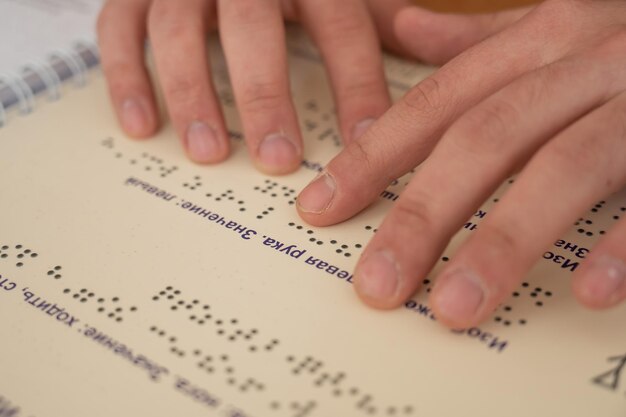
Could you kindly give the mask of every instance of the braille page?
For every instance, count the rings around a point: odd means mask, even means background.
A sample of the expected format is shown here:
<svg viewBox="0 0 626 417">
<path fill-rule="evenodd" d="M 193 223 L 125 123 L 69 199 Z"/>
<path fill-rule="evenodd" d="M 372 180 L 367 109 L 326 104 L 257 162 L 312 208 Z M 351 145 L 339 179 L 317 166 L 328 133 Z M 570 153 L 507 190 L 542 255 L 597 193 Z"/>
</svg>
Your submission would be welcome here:
<svg viewBox="0 0 626 417">
<path fill-rule="evenodd" d="M 101 75 L 92 74 L 88 87 L 68 93 L 62 101 L 43 105 L 32 116 L 16 118 L 0 133 L 0 416 L 80 416 L 379 417 L 462 416 L 594 416 L 617 417 L 626 415 L 626 307 L 592 313 L 579 306 L 570 294 L 570 279 L 595 242 L 626 210 L 625 192 L 598 203 L 548 249 L 525 280 L 484 325 L 456 332 L 439 326 L 428 307 L 427 296 L 437 271 L 454 255 L 454 249 L 480 226 L 514 178 L 504 184 L 459 232 L 434 271 L 425 278 L 423 289 L 394 312 L 367 309 L 354 295 L 351 275 L 358 257 L 412 174 L 395 181 L 369 209 L 343 224 L 326 228 L 310 227 L 295 214 L 295 195 L 340 148 L 330 92 L 318 56 L 308 47 L 291 44 L 292 84 L 306 142 L 306 161 L 297 173 L 283 177 L 262 176 L 249 163 L 223 65 L 215 57 L 217 86 L 233 137 L 233 157 L 218 166 L 198 166 L 187 161 L 169 124 L 153 139 L 139 142 L 126 139 L 117 128 Z M 388 70 L 391 89 L 395 98 L 431 70 L 390 59 Z"/>
</svg>

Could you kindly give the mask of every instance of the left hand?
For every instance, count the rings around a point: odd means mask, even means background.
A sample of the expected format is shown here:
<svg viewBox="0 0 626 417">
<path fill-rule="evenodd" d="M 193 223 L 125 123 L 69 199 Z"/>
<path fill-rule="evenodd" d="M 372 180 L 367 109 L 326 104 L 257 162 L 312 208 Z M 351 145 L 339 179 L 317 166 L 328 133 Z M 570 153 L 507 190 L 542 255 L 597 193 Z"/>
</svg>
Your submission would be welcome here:
<svg viewBox="0 0 626 417">
<path fill-rule="evenodd" d="M 416 86 L 371 127 L 361 139 L 350 143 L 298 197 L 298 210 L 307 222 L 320 226 L 337 223 L 351 217 L 375 200 L 391 181 L 422 164 L 368 246 L 355 269 L 356 291 L 367 304 L 379 308 L 396 308 L 413 295 L 457 230 L 516 168 L 522 169 L 515 183 L 442 271 L 429 298 L 438 320 L 453 328 L 468 328 L 486 319 L 512 292 L 542 253 L 592 204 L 626 185 L 626 1 L 548 0 L 532 10 L 518 10 L 490 16 L 468 17 L 436 14 L 412 7 L 397 15 L 395 29 L 400 42 L 417 57 L 438 63 L 454 58 L 433 75 Z M 607 308 L 626 300 L 626 215 L 605 235 L 573 278 L 574 295 L 590 308 Z"/>
</svg>

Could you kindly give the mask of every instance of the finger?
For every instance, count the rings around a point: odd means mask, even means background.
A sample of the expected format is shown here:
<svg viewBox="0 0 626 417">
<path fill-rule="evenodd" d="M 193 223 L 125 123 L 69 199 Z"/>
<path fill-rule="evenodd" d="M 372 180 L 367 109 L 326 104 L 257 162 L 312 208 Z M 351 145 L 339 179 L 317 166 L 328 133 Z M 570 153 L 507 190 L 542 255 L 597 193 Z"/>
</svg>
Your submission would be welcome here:
<svg viewBox="0 0 626 417">
<path fill-rule="evenodd" d="M 362 136 L 370 125 L 388 109 L 391 103 L 386 84 L 379 41 L 366 4 L 361 0 L 299 0 L 298 3 L 303 22 L 321 51 L 330 77 L 337 106 L 340 127 L 345 144 Z"/>
<path fill-rule="evenodd" d="M 107 81 L 111 99 L 119 121 L 125 132 L 130 136 L 140 138 L 152 135 L 158 129 L 158 117 L 152 88 L 145 65 L 146 16 L 150 0 L 109 0 L 104 6 L 99 16 L 97 26 L 99 46 L 103 71 Z"/>
<path fill-rule="evenodd" d="M 432 64 L 442 65 L 465 50 L 510 26 L 521 18 L 531 10 L 534 6 L 486 14 L 450 14 L 438 13 L 417 7 L 405 8 L 397 14 L 394 24 L 394 29 L 401 51 L 407 53 L 413 57 Z"/>
<path fill-rule="evenodd" d="M 430 303 L 438 319 L 446 325 L 455 328 L 466 328 L 477 324 L 485 319 L 507 298 L 547 247 L 571 226 L 577 215 L 602 198 L 622 187 L 626 182 L 626 92 L 584 117 L 559 134 L 533 157 L 513 186 L 477 230 L 460 249 L 438 278 L 431 294 Z M 556 185 L 563 192 L 555 192 Z"/>
<path fill-rule="evenodd" d="M 370 10 L 370 14 L 374 20 L 378 34 L 384 45 L 387 49 L 395 53 L 403 55 L 409 55 L 409 53 L 403 45 L 399 42 L 394 29 L 394 23 L 399 13 L 406 8 L 413 6 L 414 2 L 407 0 L 387 0 L 383 1 L 377 0 L 368 0 L 368 6 Z"/>
<path fill-rule="evenodd" d="M 614 68 L 608 68 L 592 55 L 567 59 L 526 74 L 471 109 L 452 125 L 431 155 L 423 164 L 390 212 L 365 251 L 355 273 L 355 288 L 365 302 L 375 307 L 390 308 L 398 306 L 413 294 L 451 238 L 484 201 L 510 173 L 511 167 L 521 164 L 551 137 L 586 113 L 589 109 L 599 106 L 611 97 L 613 85 L 620 76 L 621 63 L 616 63 Z M 586 88 L 572 88 L 572 79 Z M 394 265 L 393 269 L 384 267 L 385 263 Z"/>
<path fill-rule="evenodd" d="M 576 272 L 572 283 L 574 293 L 579 301 L 587 307 L 595 309 L 603 309 L 615 306 L 626 299 L 626 200 L 621 208 L 621 219 L 595 247 L 580 269 Z"/>
<path fill-rule="evenodd" d="M 284 27 L 280 7 L 277 0 L 220 0 L 218 9 L 221 35 L 227 61 L 249 151 L 254 162 L 262 171 L 272 174 L 284 174 L 295 170 L 299 167 L 302 157 L 302 140 L 296 114 L 291 97 L 287 65 Z"/>
<path fill-rule="evenodd" d="M 206 46 L 207 27 L 213 8 L 211 2 L 204 0 L 187 0 L 183 2 L 176 2 L 168 0 L 155 0 L 149 14 L 149 29 L 157 71 L 163 90 L 168 111 L 174 127 L 182 141 L 185 149 L 191 159 L 198 163 L 215 163 L 223 160 L 229 155 L 229 141 L 220 106 L 211 81 Z"/>
<path fill-rule="evenodd" d="M 449 125 L 465 111 L 522 74 L 558 58 L 561 53 L 562 45 L 558 40 L 546 46 L 545 37 L 549 31 L 547 27 L 531 22 L 523 22 L 487 40 L 464 53 L 412 89 L 367 132 L 361 139 L 350 144 L 336 157 L 331 161 L 321 175 L 302 191 L 298 199 L 298 211 L 305 221 L 318 226 L 333 224 L 345 220 L 367 206 L 395 179 L 403 175 L 425 159 Z M 502 51 L 514 47 L 515 53 L 502 55 Z"/>
</svg>

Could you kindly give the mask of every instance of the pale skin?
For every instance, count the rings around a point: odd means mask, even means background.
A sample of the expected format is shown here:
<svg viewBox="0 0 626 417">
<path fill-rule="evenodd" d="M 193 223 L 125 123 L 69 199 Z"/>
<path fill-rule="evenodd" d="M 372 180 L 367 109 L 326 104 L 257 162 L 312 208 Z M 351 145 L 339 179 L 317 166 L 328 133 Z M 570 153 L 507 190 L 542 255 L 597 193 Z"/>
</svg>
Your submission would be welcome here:
<svg viewBox="0 0 626 417">
<path fill-rule="evenodd" d="M 429 301 L 439 321 L 450 328 L 466 328 L 483 322 L 513 291 L 540 256 L 589 206 L 626 186 L 626 0 L 548 0 L 539 6 L 491 15 L 466 16 L 437 14 L 420 9 L 403 0 L 108 0 L 99 20 L 99 33 L 104 71 L 121 125 L 131 137 L 150 137 L 159 127 L 153 92 L 144 64 L 143 46 L 146 36 L 151 40 L 158 74 L 172 122 L 189 157 L 197 163 L 219 163 L 228 157 L 229 149 L 225 126 L 210 78 L 204 46 L 205 34 L 218 25 L 251 158 L 258 169 L 270 174 L 286 174 L 298 168 L 304 150 L 287 79 L 284 20 L 301 22 L 320 48 L 329 73 L 338 110 L 338 119 L 345 147 L 299 195 L 297 207 L 303 220 L 320 227 L 347 220 L 371 204 L 393 179 L 421 166 L 366 248 L 355 270 L 355 289 L 362 300 L 370 306 L 385 309 L 397 308 L 417 291 L 452 236 L 505 178 L 518 171 L 517 180 L 438 276 Z M 573 277 L 573 294 L 584 305 L 597 310 L 615 306 L 626 300 L 626 213 L 599 242 Z M 395 52 L 443 67 L 415 87 L 392 107 L 383 79 L 380 43 Z"/>
</svg>

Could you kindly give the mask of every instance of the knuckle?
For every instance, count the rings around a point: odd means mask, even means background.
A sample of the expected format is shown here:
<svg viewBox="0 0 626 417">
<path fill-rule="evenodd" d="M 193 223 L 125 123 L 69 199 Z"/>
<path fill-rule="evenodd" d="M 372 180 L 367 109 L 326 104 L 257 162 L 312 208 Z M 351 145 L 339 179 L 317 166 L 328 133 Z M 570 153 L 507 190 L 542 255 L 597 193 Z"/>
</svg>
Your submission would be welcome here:
<svg viewBox="0 0 626 417">
<path fill-rule="evenodd" d="M 384 87 L 384 84 L 380 78 L 375 74 L 368 74 L 359 78 L 352 80 L 343 87 L 338 93 L 337 99 L 341 102 L 354 101 L 361 103 L 370 98 L 375 98 L 384 97 L 387 93 Z"/>
<path fill-rule="evenodd" d="M 441 86 L 438 80 L 432 76 L 419 83 L 408 92 L 402 99 L 403 105 L 415 112 L 421 113 L 427 115 L 436 115 L 441 113 L 445 105 L 442 99 Z"/>
<path fill-rule="evenodd" d="M 464 152 L 472 154 L 498 154 L 503 152 L 509 144 L 511 126 L 515 124 L 520 117 L 519 111 L 515 105 L 508 101 L 494 98 L 484 103 L 477 108 L 467 113 L 455 124 L 450 129 L 449 134 L 454 144 L 461 148 Z"/>
<path fill-rule="evenodd" d="M 393 220 L 397 227 L 404 229 L 408 228 L 415 232 L 426 233 L 432 232 L 434 228 L 434 218 L 432 210 L 426 202 L 429 201 L 428 197 L 418 193 L 406 193 L 399 199 L 394 207 Z"/>
<path fill-rule="evenodd" d="M 557 170 L 566 173 L 584 172 L 589 173 L 596 172 L 606 160 L 606 152 L 604 144 L 600 144 L 603 140 L 598 138 L 593 135 L 579 136 L 573 140 L 562 140 L 565 138 L 560 138 L 553 141 L 541 151 L 542 163 L 545 166 L 552 166 Z"/>
<path fill-rule="evenodd" d="M 510 222 L 505 225 L 500 223 L 496 224 L 487 222 L 488 223 L 483 224 L 480 230 L 482 236 L 483 242 L 499 254 L 503 254 L 510 258 L 515 258 L 520 251 L 521 250 L 519 241 L 516 236 L 518 236 L 514 222 Z"/>
<path fill-rule="evenodd" d="M 262 110 L 269 110 L 276 109 L 285 105 L 289 100 L 287 92 L 283 82 L 279 81 L 261 81 L 248 83 L 242 90 L 241 99 L 239 106 L 243 109 L 250 112 Z"/>
<path fill-rule="evenodd" d="M 156 0 L 152 5 L 148 13 L 148 31 L 151 39 L 161 39 L 166 40 L 170 43 L 176 43 L 187 38 L 194 33 L 198 33 L 203 31 L 202 23 L 205 19 L 188 18 L 192 16 L 185 16 L 179 2 L 175 2 Z"/>
<path fill-rule="evenodd" d="M 169 104 L 177 106 L 188 106 L 200 102 L 202 94 L 202 90 L 199 86 L 200 83 L 194 81 L 188 78 L 180 77 L 175 77 L 177 78 L 170 79 L 163 84 L 164 93 Z"/>
</svg>

